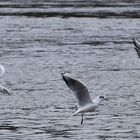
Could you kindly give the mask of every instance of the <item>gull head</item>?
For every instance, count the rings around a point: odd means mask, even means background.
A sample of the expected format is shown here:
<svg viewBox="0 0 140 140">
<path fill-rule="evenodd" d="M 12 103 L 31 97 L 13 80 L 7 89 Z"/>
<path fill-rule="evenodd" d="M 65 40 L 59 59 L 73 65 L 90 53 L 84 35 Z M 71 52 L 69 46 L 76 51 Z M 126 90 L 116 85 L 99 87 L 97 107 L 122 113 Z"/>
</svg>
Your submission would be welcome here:
<svg viewBox="0 0 140 140">
<path fill-rule="evenodd" d="M 99 97 L 101 101 L 105 100 L 109 100 L 103 96 L 99 96 Z"/>
<path fill-rule="evenodd" d="M 97 97 L 93 99 L 93 103 L 94 103 L 98 106 L 99 105 L 101 101 L 108 100 L 103 96 L 97 96 Z"/>
</svg>

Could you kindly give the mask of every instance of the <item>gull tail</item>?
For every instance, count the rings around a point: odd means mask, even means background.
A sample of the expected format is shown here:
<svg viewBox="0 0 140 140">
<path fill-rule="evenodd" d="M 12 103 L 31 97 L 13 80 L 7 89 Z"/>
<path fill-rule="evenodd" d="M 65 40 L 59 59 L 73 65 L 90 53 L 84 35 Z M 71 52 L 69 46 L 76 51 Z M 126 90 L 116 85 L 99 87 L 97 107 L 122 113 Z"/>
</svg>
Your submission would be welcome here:
<svg viewBox="0 0 140 140">
<path fill-rule="evenodd" d="M 71 115 L 74 116 L 78 114 L 79 112 L 80 114 L 80 109 L 79 109 L 74 113 Z"/>
<path fill-rule="evenodd" d="M 78 113 L 78 110 L 67 118 L 71 119 L 74 115 L 75 117 Z"/>
</svg>

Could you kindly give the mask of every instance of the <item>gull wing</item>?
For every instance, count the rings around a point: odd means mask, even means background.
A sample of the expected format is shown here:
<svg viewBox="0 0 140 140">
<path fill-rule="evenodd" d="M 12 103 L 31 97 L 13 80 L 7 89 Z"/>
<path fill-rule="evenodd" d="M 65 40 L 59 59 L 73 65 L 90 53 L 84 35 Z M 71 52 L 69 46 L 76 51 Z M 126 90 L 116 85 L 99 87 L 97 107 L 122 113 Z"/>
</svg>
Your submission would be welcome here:
<svg viewBox="0 0 140 140">
<path fill-rule="evenodd" d="M 6 94 L 10 96 L 11 94 L 11 92 L 5 87 L 1 85 L 0 86 L 0 92 Z"/>
<path fill-rule="evenodd" d="M 140 58 L 140 42 L 138 42 L 138 39 L 137 41 L 134 37 L 133 42 L 135 46 L 135 49 L 137 53 L 139 58 Z"/>
<path fill-rule="evenodd" d="M 0 66 L 0 76 L 2 76 L 4 74 L 5 70 L 3 65 L 1 63 Z"/>
<path fill-rule="evenodd" d="M 63 73 L 62 76 L 62 77 L 65 82 L 69 88 L 73 91 L 77 99 L 79 107 L 80 106 L 82 106 L 89 103 L 92 103 L 92 101 L 89 94 L 87 87 L 79 81 L 64 75 Z"/>
</svg>

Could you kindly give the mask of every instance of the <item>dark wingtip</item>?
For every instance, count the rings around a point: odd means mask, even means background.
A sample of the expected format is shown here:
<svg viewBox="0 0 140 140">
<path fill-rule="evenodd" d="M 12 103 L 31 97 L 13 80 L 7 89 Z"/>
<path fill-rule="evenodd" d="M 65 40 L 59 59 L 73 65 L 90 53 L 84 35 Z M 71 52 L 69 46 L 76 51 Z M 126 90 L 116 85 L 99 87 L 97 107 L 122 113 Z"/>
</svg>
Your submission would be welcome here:
<svg viewBox="0 0 140 140">
<path fill-rule="evenodd" d="M 61 73 L 61 76 L 64 76 L 65 73 L 63 73 L 65 72 Z"/>
<path fill-rule="evenodd" d="M 136 48 L 140 49 L 140 45 L 137 39 L 135 38 L 133 38 L 133 42 Z"/>
<path fill-rule="evenodd" d="M 61 75 L 64 81 L 65 81 L 65 77 L 64 74 L 66 73 L 62 72 L 64 73 L 61 73 Z"/>
<path fill-rule="evenodd" d="M 136 42 L 136 38 L 134 36 L 133 41 L 134 44 L 137 48 Z"/>
<path fill-rule="evenodd" d="M 65 75 L 64 71 L 62 74 L 61 72 L 61 75 L 64 81 L 64 73 Z"/>
<path fill-rule="evenodd" d="M 140 51 L 136 46 L 135 49 L 139 58 L 140 58 Z"/>
<path fill-rule="evenodd" d="M 63 79 L 67 85 L 69 85 L 67 79 L 64 74 L 66 73 L 61 73 Z"/>
</svg>

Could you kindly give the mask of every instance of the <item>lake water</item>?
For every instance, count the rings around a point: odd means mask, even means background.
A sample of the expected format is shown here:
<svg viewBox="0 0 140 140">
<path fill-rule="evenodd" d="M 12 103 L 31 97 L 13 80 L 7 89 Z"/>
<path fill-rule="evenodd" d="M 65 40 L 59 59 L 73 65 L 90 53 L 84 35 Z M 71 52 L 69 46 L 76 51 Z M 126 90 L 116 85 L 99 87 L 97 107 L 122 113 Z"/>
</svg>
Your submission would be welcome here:
<svg viewBox="0 0 140 140">
<path fill-rule="evenodd" d="M 6 72 L 0 79 L 1 83 L 13 91 L 14 95 L 8 96 L 0 95 L 0 139 L 3 140 L 64 140 L 68 139 L 83 140 L 140 140 L 140 61 L 134 49 L 132 38 L 137 37 L 140 41 L 140 4 L 139 0 L 133 0 L 133 2 L 128 0 L 120 1 L 98 0 L 86 1 L 64 1 L 60 0 L 56 1 L 20 1 L 21 3 L 14 1 L 0 1 L 0 62 L 5 66 Z M 83 82 L 88 88 L 93 99 L 98 95 L 104 95 L 109 100 L 103 102 L 95 112 L 86 114 L 84 119 L 84 124 L 80 125 L 81 118 L 80 114 L 72 117 L 71 116 L 76 110 L 76 100 L 72 93 L 65 84 L 61 77 L 61 72 L 67 72 Z"/>
</svg>

